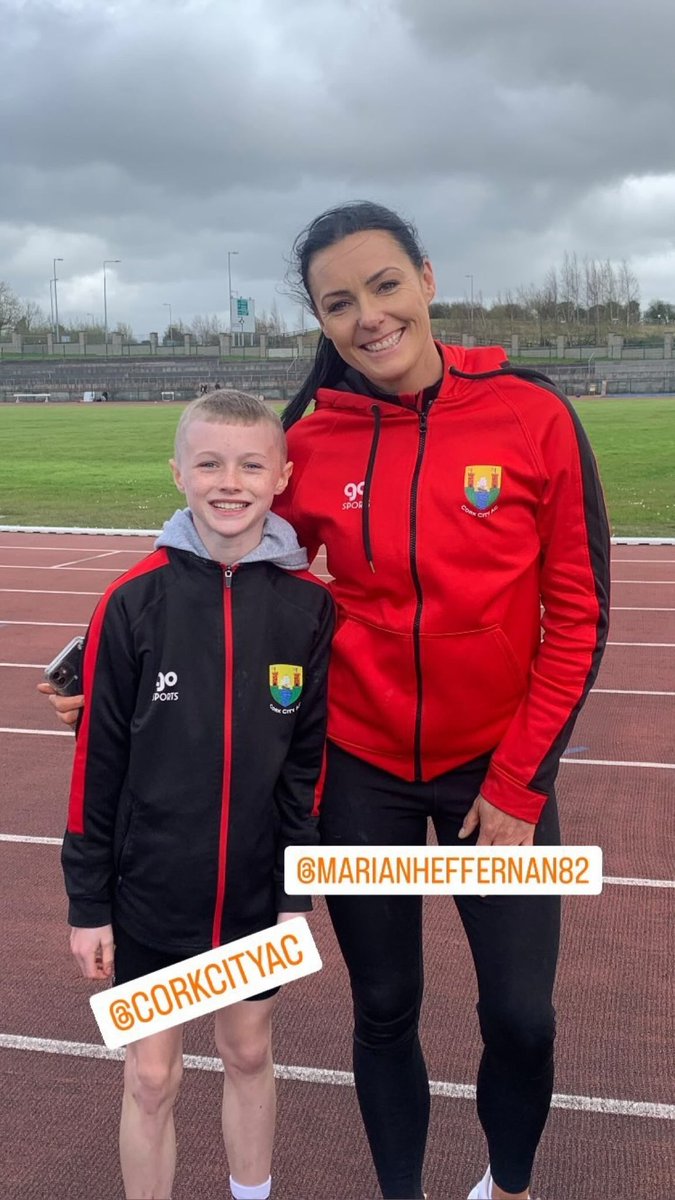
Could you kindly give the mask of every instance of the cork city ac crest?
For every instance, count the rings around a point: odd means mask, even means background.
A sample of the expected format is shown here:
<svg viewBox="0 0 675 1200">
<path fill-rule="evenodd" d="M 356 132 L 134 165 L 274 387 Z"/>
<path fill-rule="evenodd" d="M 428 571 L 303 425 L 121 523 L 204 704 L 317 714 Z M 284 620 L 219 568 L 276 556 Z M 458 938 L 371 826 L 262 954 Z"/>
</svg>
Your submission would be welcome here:
<svg viewBox="0 0 675 1200">
<path fill-rule="evenodd" d="M 501 491 L 502 483 L 502 467 L 493 465 L 473 465 L 465 467 L 464 486 L 464 491 L 466 498 L 473 507 L 480 514 L 488 513 L 495 506 Z"/>
<path fill-rule="evenodd" d="M 297 704 L 303 689 L 303 667 L 287 664 L 271 664 L 269 668 L 269 685 L 272 698 L 282 709 L 288 709 Z"/>
</svg>

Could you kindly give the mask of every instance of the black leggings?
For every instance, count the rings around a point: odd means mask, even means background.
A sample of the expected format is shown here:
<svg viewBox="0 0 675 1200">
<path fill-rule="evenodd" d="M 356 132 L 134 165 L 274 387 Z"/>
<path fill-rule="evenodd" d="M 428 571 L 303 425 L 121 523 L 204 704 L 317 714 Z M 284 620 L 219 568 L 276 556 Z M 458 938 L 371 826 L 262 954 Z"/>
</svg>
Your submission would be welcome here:
<svg viewBox="0 0 675 1200">
<path fill-rule="evenodd" d="M 519 1192 L 528 1186 L 535 1152 L 547 1118 L 552 1091 L 555 1015 L 551 999 L 559 947 L 559 897 L 494 896 L 456 896 L 455 900 L 471 949 L 478 979 L 478 1015 L 484 1046 L 477 1082 L 477 1112 L 486 1135 L 493 1179 L 506 1191 Z M 427 1072 L 417 1032 L 423 989 L 421 896 L 334 896 L 327 898 L 331 919 L 350 974 L 355 1015 L 354 1067 L 357 1095 L 382 1193 L 389 1200 L 408 1200 L 423 1196 L 422 1171 L 430 1108 Z M 329 844 L 426 844 L 427 818 L 432 817 L 439 845 L 472 844 L 477 835 L 460 843 L 457 834 L 487 772 L 488 755 L 425 784 L 407 783 L 330 745 L 321 819 L 322 842 Z M 550 796 L 535 833 L 535 844 L 560 844 L 556 800 Z"/>
</svg>

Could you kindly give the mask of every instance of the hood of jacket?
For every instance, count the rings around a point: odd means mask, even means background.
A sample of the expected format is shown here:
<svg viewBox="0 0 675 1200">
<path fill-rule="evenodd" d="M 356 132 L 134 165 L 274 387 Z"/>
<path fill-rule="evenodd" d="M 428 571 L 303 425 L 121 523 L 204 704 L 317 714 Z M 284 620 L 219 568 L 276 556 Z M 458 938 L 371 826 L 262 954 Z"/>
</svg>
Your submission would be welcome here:
<svg viewBox="0 0 675 1200">
<path fill-rule="evenodd" d="M 345 408 L 371 414 L 373 400 L 382 402 L 381 415 L 386 418 L 402 408 L 421 410 L 431 401 L 458 398 L 464 395 L 474 379 L 489 374 L 499 374 L 509 366 L 506 352 L 500 346 L 480 347 L 466 347 L 436 343 L 444 368 L 440 380 L 435 384 L 417 393 L 390 394 L 380 389 L 354 368 L 346 367 L 342 379 L 333 387 L 317 389 L 316 408 Z"/>
<path fill-rule="evenodd" d="M 241 563 L 269 562 L 285 570 L 293 571 L 308 569 L 308 554 L 299 544 L 294 530 L 286 520 L 271 512 L 266 515 L 261 542 L 237 562 Z M 190 508 L 175 511 L 173 516 L 165 522 L 162 531 L 155 543 L 155 549 L 166 547 L 187 551 L 205 559 L 212 559 L 197 532 Z"/>
</svg>

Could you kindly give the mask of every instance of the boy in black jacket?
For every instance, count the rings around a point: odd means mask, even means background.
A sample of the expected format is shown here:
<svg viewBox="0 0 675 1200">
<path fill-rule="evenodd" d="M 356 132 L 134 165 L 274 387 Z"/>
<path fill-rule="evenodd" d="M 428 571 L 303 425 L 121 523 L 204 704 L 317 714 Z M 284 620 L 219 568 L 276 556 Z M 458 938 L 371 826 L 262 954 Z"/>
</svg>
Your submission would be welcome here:
<svg viewBox="0 0 675 1200">
<path fill-rule="evenodd" d="M 316 843 L 316 791 L 322 767 L 326 720 L 326 673 L 335 613 L 329 591 L 307 572 L 307 559 L 290 526 L 268 510 L 291 476 L 280 419 L 262 402 L 243 393 L 222 390 L 199 397 L 182 412 L 171 470 L 190 507 L 168 521 L 153 553 L 112 584 L 97 607 L 86 638 L 83 671 L 85 704 L 80 718 L 62 863 L 70 902 L 71 949 L 85 977 L 124 982 L 265 927 L 310 907 L 306 897 L 286 897 L 283 886 L 283 855 L 286 845 Z M 215 1018 L 216 1043 L 225 1068 L 223 1127 L 234 1200 L 261 1200 L 269 1196 L 275 1104 L 270 1028 L 275 991 L 220 1009 Z M 175 1137 L 172 1111 L 182 1072 L 182 1028 L 177 1026 L 127 1047 L 120 1138 L 122 1170 L 127 1197 L 170 1197 L 175 1166 Z"/>
</svg>

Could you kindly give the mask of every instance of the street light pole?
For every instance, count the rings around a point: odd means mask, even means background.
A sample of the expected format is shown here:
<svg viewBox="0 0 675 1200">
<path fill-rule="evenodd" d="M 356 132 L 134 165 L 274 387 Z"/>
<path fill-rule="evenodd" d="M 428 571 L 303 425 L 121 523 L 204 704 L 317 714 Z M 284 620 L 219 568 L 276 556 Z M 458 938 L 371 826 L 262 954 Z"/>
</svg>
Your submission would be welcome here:
<svg viewBox="0 0 675 1200">
<path fill-rule="evenodd" d="M 464 277 L 470 280 L 470 326 L 471 332 L 473 335 L 474 313 L 474 278 L 473 274 L 466 274 Z"/>
<path fill-rule="evenodd" d="M 103 260 L 103 288 L 104 310 L 104 328 L 105 350 L 106 357 L 108 352 L 108 328 L 107 303 L 106 266 L 113 264 L 118 263 L 122 260 Z"/>
<path fill-rule="evenodd" d="M 58 344 L 60 337 L 57 291 L 56 262 L 63 262 L 63 258 L 53 258 L 53 276 L 54 298 L 55 328 L 55 339 Z"/>
<path fill-rule="evenodd" d="M 235 250 L 227 250 L 228 272 L 228 327 L 230 335 L 232 334 L 232 295 L 231 272 L 231 257 L 238 255 L 239 252 Z"/>
</svg>

